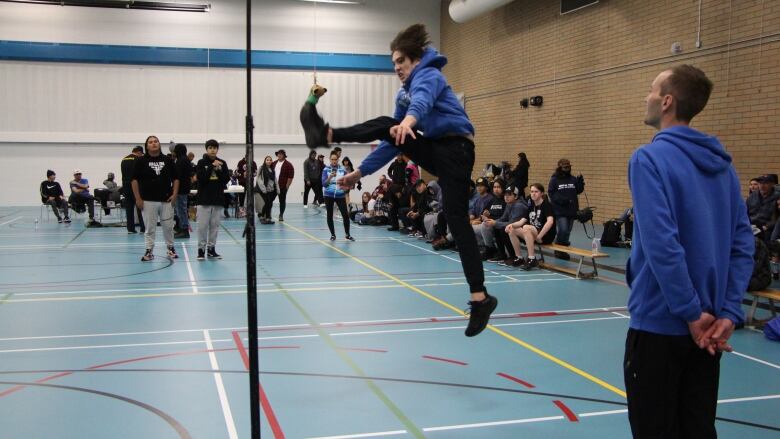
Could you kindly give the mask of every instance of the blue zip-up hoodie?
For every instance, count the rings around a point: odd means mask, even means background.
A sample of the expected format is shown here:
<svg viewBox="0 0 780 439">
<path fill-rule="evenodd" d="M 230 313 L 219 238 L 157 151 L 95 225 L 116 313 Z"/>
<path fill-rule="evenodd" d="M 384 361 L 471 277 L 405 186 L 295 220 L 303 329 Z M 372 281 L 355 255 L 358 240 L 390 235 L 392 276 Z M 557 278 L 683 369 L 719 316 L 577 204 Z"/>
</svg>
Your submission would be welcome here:
<svg viewBox="0 0 780 439">
<path fill-rule="evenodd" d="M 324 196 L 330 198 L 344 198 L 346 194 L 344 190 L 339 187 L 336 182 L 338 178 L 342 177 L 348 173 L 342 165 L 337 165 L 336 173 L 336 177 L 332 178 L 329 184 L 326 182 L 331 173 L 332 167 L 331 165 L 327 165 L 323 170 L 321 175 L 321 179 L 324 191 Z"/>
<path fill-rule="evenodd" d="M 666 335 L 689 335 L 688 323 L 697 320 L 702 312 L 709 312 L 717 318 L 728 318 L 736 324 L 744 320 L 741 302 L 752 272 L 754 242 L 738 178 L 730 157 L 716 137 L 706 135 L 686 126 L 675 126 L 658 132 L 651 143 L 636 150 L 630 159 L 628 174 L 634 205 L 635 222 L 631 256 L 627 264 L 626 277 L 631 290 L 628 302 L 631 328 Z"/>
<path fill-rule="evenodd" d="M 413 69 L 410 75 L 396 95 L 396 105 L 393 118 L 400 122 L 407 115 L 411 115 L 418 119 L 414 129 L 423 132 L 425 137 L 433 139 L 449 134 L 474 134 L 474 128 L 462 106 L 441 72 L 442 68 L 447 64 L 447 58 L 430 46 L 425 49 L 419 64 Z M 383 141 L 363 161 L 359 168 L 362 175 L 370 175 L 393 159 L 401 152 L 391 143 Z"/>
</svg>

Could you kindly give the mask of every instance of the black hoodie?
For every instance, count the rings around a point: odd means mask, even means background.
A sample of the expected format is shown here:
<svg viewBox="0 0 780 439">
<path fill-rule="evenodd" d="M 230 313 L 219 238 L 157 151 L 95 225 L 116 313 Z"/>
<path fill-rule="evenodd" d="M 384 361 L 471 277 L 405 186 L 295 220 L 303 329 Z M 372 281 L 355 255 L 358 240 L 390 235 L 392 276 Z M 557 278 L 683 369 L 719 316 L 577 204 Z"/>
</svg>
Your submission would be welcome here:
<svg viewBox="0 0 780 439">
<path fill-rule="evenodd" d="M 224 206 L 224 192 L 226 184 L 230 181 L 230 174 L 226 162 L 222 159 L 218 157 L 215 158 L 223 163 L 218 171 L 213 165 L 213 160 L 209 158 L 205 153 L 204 157 L 198 161 L 196 168 L 196 172 L 198 184 L 198 204 L 206 206 Z"/>
</svg>

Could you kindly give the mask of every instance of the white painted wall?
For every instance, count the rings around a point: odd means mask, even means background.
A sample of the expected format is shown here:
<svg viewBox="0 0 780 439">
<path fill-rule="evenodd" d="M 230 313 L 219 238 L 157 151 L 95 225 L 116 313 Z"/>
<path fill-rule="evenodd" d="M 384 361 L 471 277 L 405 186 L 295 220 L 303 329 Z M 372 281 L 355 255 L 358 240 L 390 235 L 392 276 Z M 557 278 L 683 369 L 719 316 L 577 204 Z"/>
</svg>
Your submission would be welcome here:
<svg viewBox="0 0 780 439">
<path fill-rule="evenodd" d="M 208 137 L 226 143 L 221 152 L 233 167 L 243 154 L 245 103 L 245 77 L 241 69 L 14 62 L 0 62 L 0 101 L 5 103 L 0 111 L 0 149 L 5 160 L 0 185 L 20 189 L 0 192 L 0 205 L 38 205 L 37 189 L 48 168 L 55 169 L 62 184 L 70 180 L 72 168 L 79 167 L 97 188 L 109 170 L 118 173 L 119 160 L 134 146 L 153 133 L 164 143 L 170 140 L 186 143 L 197 151 Z M 243 49 L 245 42 L 244 0 L 211 0 L 212 12 L 204 14 L 103 9 L 0 3 L 0 40 L 180 47 Z M 303 2 L 296 0 L 262 0 L 253 3 L 253 48 L 259 50 L 306 51 L 371 54 L 387 54 L 390 40 L 403 28 L 417 22 L 425 23 L 436 46 L 439 40 L 440 0 L 368 0 L 361 6 L 317 4 Z M 253 71 L 253 112 L 255 119 L 255 141 L 257 162 L 282 144 L 298 171 L 307 154 L 297 116 L 313 77 L 310 71 Z M 398 83 L 393 74 L 320 72 L 317 79 L 330 90 L 317 107 L 334 126 L 346 125 L 391 112 Z M 369 151 L 369 146 L 344 146 L 356 166 Z M 301 202 L 302 178 L 296 178 L 288 202 Z M 375 187 L 376 175 L 367 179 L 369 189 Z"/>
</svg>

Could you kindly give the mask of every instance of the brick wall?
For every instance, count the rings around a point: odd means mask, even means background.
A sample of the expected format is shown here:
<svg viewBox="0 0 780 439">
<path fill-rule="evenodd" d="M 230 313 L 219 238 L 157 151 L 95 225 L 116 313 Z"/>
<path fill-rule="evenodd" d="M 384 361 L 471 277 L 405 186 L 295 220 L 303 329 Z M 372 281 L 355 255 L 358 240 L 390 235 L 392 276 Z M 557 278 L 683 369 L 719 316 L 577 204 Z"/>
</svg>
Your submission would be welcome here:
<svg viewBox="0 0 780 439">
<path fill-rule="evenodd" d="M 643 125 L 644 98 L 654 77 L 662 70 L 680 63 L 690 63 L 703 69 L 716 85 L 706 110 L 693 120 L 693 127 L 718 136 L 731 154 L 744 187 L 750 178 L 767 172 L 780 174 L 780 0 L 739 0 L 703 1 L 701 19 L 701 49 L 696 47 L 699 0 L 602 0 L 596 5 L 561 17 L 557 0 L 516 0 L 510 4 L 462 25 L 449 19 L 447 0 L 442 3 L 441 50 L 450 60 L 444 72 L 455 91 L 466 93 L 466 108 L 476 128 L 477 160 L 475 170 L 481 170 L 485 163 L 507 160 L 515 165 L 517 152 L 525 150 L 532 165 L 529 181 L 547 184 L 559 158 L 566 157 L 573 162 L 573 172 L 585 175 L 587 195 L 599 221 L 615 216 L 632 203 L 626 180 L 627 161 L 634 149 L 650 140 L 655 130 Z M 542 94 L 544 106 L 521 109 L 520 99 Z M 681 42 L 684 52 L 673 56 L 670 49 L 673 42 Z"/>
</svg>

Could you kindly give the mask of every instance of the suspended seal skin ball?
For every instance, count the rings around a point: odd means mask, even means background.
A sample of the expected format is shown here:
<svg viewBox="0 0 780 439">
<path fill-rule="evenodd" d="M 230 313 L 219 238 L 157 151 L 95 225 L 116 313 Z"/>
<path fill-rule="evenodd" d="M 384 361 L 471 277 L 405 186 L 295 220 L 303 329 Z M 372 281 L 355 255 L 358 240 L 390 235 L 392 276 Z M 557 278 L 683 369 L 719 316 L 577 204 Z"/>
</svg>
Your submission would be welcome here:
<svg viewBox="0 0 780 439">
<path fill-rule="evenodd" d="M 311 149 L 315 149 L 318 147 L 328 147 L 327 134 L 329 126 L 323 120 L 316 110 L 316 105 L 318 101 L 327 91 L 327 89 L 315 83 L 311 88 L 308 96 L 300 112 L 300 121 L 304 131 L 307 146 Z"/>
</svg>

